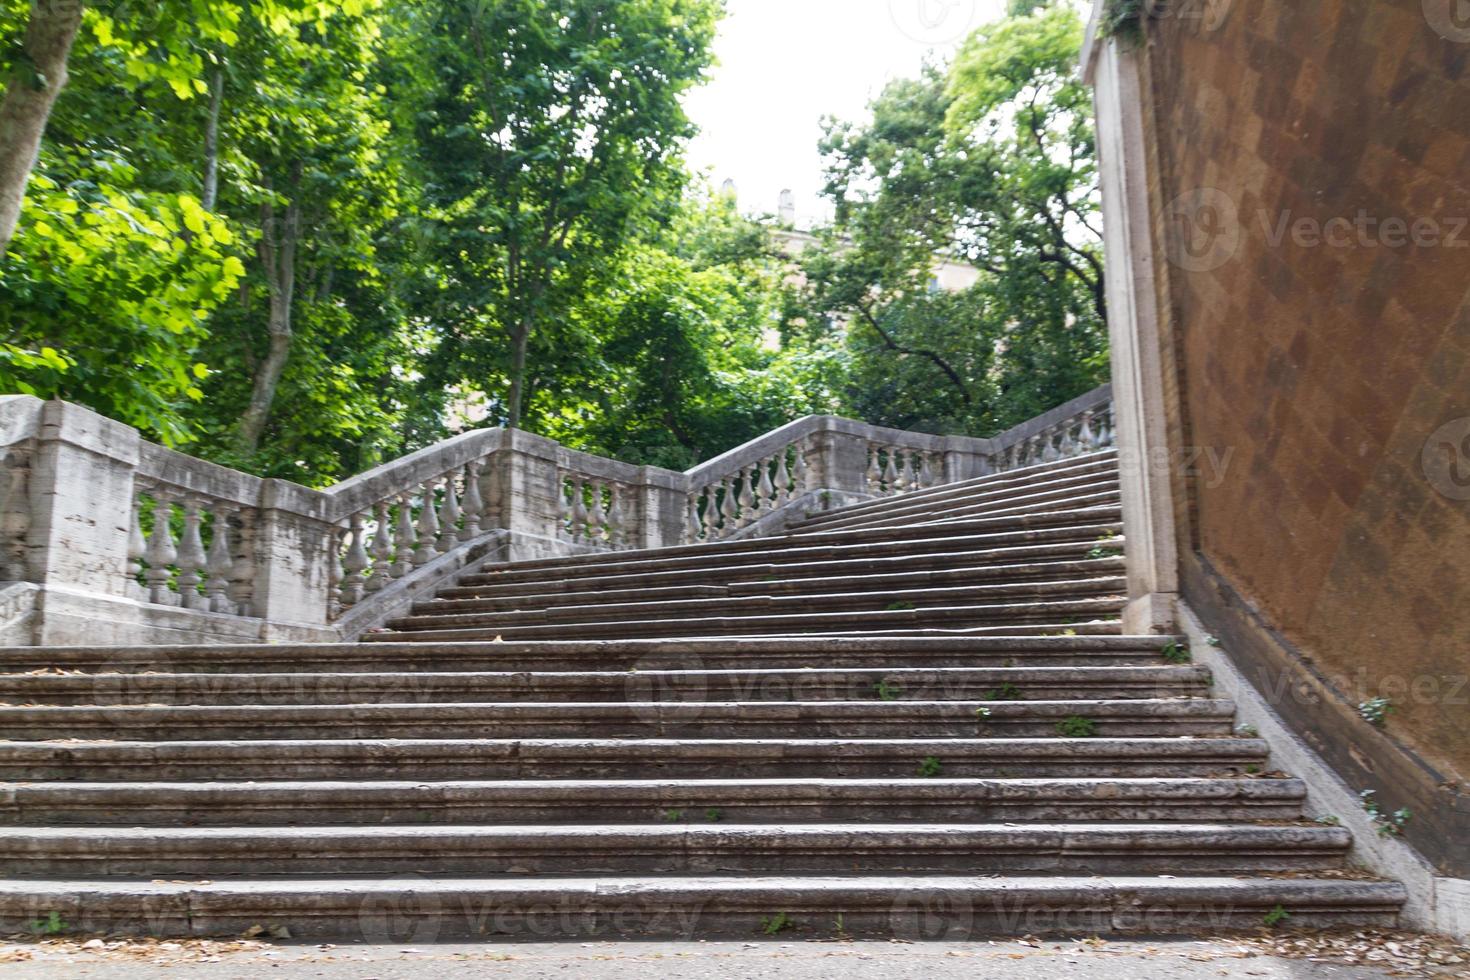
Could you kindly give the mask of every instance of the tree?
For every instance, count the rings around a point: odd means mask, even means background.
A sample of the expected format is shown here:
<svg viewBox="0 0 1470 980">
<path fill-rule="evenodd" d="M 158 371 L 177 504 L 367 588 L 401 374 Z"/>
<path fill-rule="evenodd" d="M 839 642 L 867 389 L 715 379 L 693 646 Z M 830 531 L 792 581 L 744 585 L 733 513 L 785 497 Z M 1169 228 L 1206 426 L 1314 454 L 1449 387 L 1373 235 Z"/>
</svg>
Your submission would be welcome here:
<svg viewBox="0 0 1470 980">
<path fill-rule="evenodd" d="M 503 0 L 495 3 L 419 4 L 415 8 L 428 90 L 419 133 L 421 164 L 430 177 L 428 194 L 442 286 L 437 311 L 443 333 L 433 371 L 448 383 L 503 379 L 507 389 L 493 401 L 494 418 L 519 427 L 538 380 L 528 375 L 528 356 L 539 333 L 567 330 L 565 315 L 592 280 L 601 276 L 656 208 L 683 184 L 676 154 L 691 128 L 679 100 L 704 75 L 719 7 L 718 0 Z"/>
<path fill-rule="evenodd" d="M 880 94 L 864 124 L 831 122 L 823 143 L 836 219 L 822 246 L 802 258 L 808 286 L 799 309 L 807 322 L 843 334 L 852 357 L 849 409 L 884 424 L 989 434 L 1081 393 L 1101 381 L 1106 371 L 1106 312 L 1102 289 L 1100 240 L 1095 228 L 1097 191 L 1088 96 L 1074 70 L 1081 39 L 1081 24 L 1068 6 L 1016 4 L 1017 15 L 979 29 L 968 39 L 950 69 L 928 65 L 918 79 L 894 81 Z M 942 294 L 930 286 L 935 264 L 944 256 L 977 267 L 979 281 L 959 294 Z"/>
</svg>

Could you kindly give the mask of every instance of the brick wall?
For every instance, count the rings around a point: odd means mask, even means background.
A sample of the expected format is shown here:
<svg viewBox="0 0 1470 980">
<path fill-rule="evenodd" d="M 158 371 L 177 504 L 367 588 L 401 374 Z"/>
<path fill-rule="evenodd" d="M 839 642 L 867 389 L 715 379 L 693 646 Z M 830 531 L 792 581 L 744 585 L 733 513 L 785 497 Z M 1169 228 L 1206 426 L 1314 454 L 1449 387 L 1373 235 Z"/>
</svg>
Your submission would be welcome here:
<svg viewBox="0 0 1470 980">
<path fill-rule="evenodd" d="M 1296 670 L 1309 672 L 1335 694 L 1337 719 L 1368 774 L 1374 774 L 1373 740 L 1388 738 L 1442 782 L 1470 778 L 1470 482 L 1470 420 L 1470 364 L 1470 23 L 1433 17 L 1436 0 L 1191 0 L 1150 23 L 1145 61 L 1157 173 L 1155 238 L 1169 256 L 1161 297 L 1179 391 L 1175 425 L 1183 445 L 1211 449 L 1226 463 L 1222 475 L 1204 465 L 1180 488 L 1186 598 L 1202 601 L 1208 575 L 1265 630 L 1297 653 Z M 1379 734 L 1356 718 L 1356 702 L 1382 694 L 1395 703 L 1386 728 Z M 1302 683 L 1288 671 L 1275 680 L 1279 689 Z"/>
</svg>

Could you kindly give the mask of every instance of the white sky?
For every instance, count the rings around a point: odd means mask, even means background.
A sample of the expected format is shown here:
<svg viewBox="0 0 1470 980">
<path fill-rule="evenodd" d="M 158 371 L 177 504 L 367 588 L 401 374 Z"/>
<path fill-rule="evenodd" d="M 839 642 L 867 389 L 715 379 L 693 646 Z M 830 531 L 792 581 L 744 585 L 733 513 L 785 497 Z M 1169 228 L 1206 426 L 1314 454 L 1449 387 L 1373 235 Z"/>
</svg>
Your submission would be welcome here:
<svg viewBox="0 0 1470 980">
<path fill-rule="evenodd" d="M 714 49 L 719 62 L 712 70 L 710 83 L 687 97 L 686 108 L 701 131 L 688 150 L 691 167 L 707 173 L 716 187 L 728 178 L 736 182 L 742 211 L 774 213 L 783 187 L 795 192 L 798 227 L 806 228 L 831 213 L 821 196 L 822 172 L 817 146 L 824 114 L 852 120 L 864 118 L 866 105 L 891 78 L 916 76 L 927 54 L 947 59 L 973 27 L 1003 15 L 1005 0 L 727 0 L 728 11 Z"/>
</svg>

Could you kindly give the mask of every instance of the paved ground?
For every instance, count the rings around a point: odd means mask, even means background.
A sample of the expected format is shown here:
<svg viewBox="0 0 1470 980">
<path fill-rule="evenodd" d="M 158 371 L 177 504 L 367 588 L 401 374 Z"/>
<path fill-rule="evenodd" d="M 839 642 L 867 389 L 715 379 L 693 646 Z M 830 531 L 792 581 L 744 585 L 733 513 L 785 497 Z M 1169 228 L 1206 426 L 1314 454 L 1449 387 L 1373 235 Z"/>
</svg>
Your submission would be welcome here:
<svg viewBox="0 0 1470 980">
<path fill-rule="evenodd" d="M 341 980 L 445 980 L 591 977 L 600 980 L 702 980 L 915 978 L 919 980 L 1001 977 L 1011 980 L 1056 980 L 1063 976 L 1103 980 L 1255 978 L 1259 980 L 1316 980 L 1430 975 L 1266 955 L 1249 943 L 1227 939 L 1203 941 L 1113 942 L 1035 941 L 911 944 L 880 942 L 702 942 L 516 944 L 470 946 L 390 947 L 269 946 L 255 943 L 125 944 L 112 949 L 81 949 L 79 943 L 0 944 L 0 967 L 6 980 L 105 978 L 128 980 L 174 975 L 200 980 L 260 980 L 264 977 Z M 1464 971 L 1437 976 L 1467 976 Z"/>
</svg>

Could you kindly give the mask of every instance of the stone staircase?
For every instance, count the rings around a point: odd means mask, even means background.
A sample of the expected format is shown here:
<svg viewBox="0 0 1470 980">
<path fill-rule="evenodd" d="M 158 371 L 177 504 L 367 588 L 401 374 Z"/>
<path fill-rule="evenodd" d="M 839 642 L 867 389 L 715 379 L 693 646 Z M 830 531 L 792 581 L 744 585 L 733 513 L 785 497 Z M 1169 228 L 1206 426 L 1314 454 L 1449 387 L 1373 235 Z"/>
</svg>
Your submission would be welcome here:
<svg viewBox="0 0 1470 980">
<path fill-rule="evenodd" d="M 359 644 L 7 649 L 0 664 L 0 928 L 196 935 L 283 928 L 293 936 L 393 942 L 485 937 L 889 935 L 912 939 L 1031 933 L 1169 933 L 1257 927 L 1288 915 L 1291 926 L 1392 925 L 1405 891 L 1347 869 L 1348 832 L 1303 820 L 1304 784 L 1270 770 L 1267 745 L 1233 733 L 1233 704 L 1211 697 L 1209 672 L 1180 658 L 1172 638 L 1119 634 L 1123 565 L 1115 458 L 1099 453 L 814 515 L 784 536 L 526 562 L 469 574 Z"/>
</svg>

